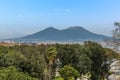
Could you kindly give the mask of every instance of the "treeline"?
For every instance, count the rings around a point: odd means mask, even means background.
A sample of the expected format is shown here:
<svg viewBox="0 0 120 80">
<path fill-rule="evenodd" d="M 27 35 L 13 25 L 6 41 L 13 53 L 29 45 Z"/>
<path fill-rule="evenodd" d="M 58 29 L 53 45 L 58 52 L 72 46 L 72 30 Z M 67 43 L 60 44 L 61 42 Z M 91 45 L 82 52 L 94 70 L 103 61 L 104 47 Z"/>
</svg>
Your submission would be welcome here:
<svg viewBox="0 0 120 80">
<path fill-rule="evenodd" d="M 87 41 L 83 43 L 85 44 L 84 45 L 76 44 L 64 44 L 44 45 L 45 44 L 37 45 L 26 45 L 14 46 L 8 47 L 0 46 L 0 80 L 75 80 L 78 78 L 82 79 L 83 76 L 87 76 L 90 80 L 103 80 L 108 78 L 108 76 L 112 73 L 108 70 L 110 70 L 110 65 L 114 60 L 118 60 L 120 59 L 120 55 L 112 50 L 107 48 L 104 48 L 100 45 L 94 42 Z"/>
</svg>

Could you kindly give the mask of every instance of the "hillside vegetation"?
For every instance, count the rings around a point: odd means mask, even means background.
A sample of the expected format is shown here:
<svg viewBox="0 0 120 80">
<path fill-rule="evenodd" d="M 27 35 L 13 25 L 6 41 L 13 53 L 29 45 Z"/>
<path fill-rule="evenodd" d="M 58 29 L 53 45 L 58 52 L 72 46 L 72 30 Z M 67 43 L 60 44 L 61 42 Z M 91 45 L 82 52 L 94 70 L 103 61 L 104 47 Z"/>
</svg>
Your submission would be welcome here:
<svg viewBox="0 0 120 80">
<path fill-rule="evenodd" d="M 37 45 L 30 45 L 4 46 L 0 46 L 0 80 L 74 80 L 72 79 L 76 80 L 78 78 L 82 78 L 82 76 L 87 75 L 88 75 L 91 80 L 103 80 L 109 76 L 110 74 L 109 69 L 110 71 L 110 65 L 114 60 L 118 60 L 120 59 L 120 55 L 110 49 L 104 48 L 100 45 L 94 42 L 87 41 L 83 43 L 85 44 L 84 45 L 76 44 L 64 44 L 44 45 L 45 44 Z"/>
</svg>

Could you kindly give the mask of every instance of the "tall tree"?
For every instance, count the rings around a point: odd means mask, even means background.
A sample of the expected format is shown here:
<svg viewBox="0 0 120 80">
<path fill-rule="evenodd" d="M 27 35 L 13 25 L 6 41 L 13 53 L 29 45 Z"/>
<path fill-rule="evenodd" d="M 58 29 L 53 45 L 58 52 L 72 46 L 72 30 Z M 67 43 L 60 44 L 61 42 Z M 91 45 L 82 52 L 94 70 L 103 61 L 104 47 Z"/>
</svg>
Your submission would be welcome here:
<svg viewBox="0 0 120 80">
<path fill-rule="evenodd" d="M 120 50 L 119 45 L 120 47 L 120 22 L 115 22 L 114 25 L 115 25 L 115 29 L 113 31 L 113 39 L 112 44 L 114 44 L 114 49 L 120 51 L 119 48 Z"/>
<path fill-rule="evenodd" d="M 48 60 L 48 79 L 51 80 L 51 73 L 53 62 L 54 61 L 57 54 L 57 51 L 55 47 L 49 46 L 46 50 L 46 56 Z"/>
<path fill-rule="evenodd" d="M 91 70 L 91 80 L 101 80 L 102 78 L 101 74 L 102 72 L 102 67 L 104 60 L 104 52 L 105 54 L 104 48 L 100 45 L 94 42 L 88 41 L 86 42 L 85 43 L 85 47 L 89 48 L 90 52 L 91 50 L 92 55 L 90 57 L 92 61 Z"/>
<path fill-rule="evenodd" d="M 88 55 L 89 55 L 89 52 L 91 52 L 86 50 L 86 52 L 84 46 L 77 44 L 62 44 L 64 45 L 60 45 L 58 46 L 57 44 L 58 55 L 61 63 L 61 67 L 64 67 L 66 65 L 70 65 L 74 67 L 80 74 L 80 75 L 85 74 L 89 72 L 91 68 L 91 60 Z"/>
</svg>

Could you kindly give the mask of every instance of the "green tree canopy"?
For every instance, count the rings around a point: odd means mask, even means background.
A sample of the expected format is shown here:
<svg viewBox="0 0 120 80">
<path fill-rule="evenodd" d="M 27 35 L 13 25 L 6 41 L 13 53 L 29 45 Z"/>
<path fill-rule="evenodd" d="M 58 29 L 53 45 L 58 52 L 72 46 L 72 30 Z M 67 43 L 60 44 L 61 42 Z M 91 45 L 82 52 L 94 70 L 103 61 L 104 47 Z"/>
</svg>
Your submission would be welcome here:
<svg viewBox="0 0 120 80">
<path fill-rule="evenodd" d="M 71 44 L 73 45 L 69 44 L 65 44 L 63 45 L 57 45 L 58 55 L 61 63 L 61 67 L 66 66 L 64 65 L 69 65 L 69 64 L 75 68 L 81 75 L 84 74 L 88 73 L 90 71 L 91 67 L 91 60 L 88 55 L 90 55 L 90 50 L 87 51 L 84 46 L 77 44 Z"/>
<path fill-rule="evenodd" d="M 77 77 L 80 76 L 79 72 L 74 68 L 73 67 L 69 65 L 65 65 L 60 71 L 61 76 L 66 80 L 69 80 L 77 76 Z"/>
<path fill-rule="evenodd" d="M 0 69 L 0 80 L 38 80 L 38 79 L 33 78 L 28 75 L 23 73 L 24 72 L 18 72 L 15 67 L 11 66 L 10 67 L 2 69 Z"/>
</svg>

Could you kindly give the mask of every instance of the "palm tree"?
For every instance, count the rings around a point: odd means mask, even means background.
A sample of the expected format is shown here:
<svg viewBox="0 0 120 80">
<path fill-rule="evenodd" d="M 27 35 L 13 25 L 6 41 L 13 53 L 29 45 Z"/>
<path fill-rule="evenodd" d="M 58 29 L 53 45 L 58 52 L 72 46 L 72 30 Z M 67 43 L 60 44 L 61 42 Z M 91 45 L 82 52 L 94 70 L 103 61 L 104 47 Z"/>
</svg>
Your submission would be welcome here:
<svg viewBox="0 0 120 80">
<path fill-rule="evenodd" d="M 46 55 L 48 62 L 48 79 L 51 80 L 51 68 L 53 64 L 53 62 L 57 54 L 57 51 L 55 47 L 50 46 L 50 48 L 49 46 L 46 50 Z"/>
</svg>

